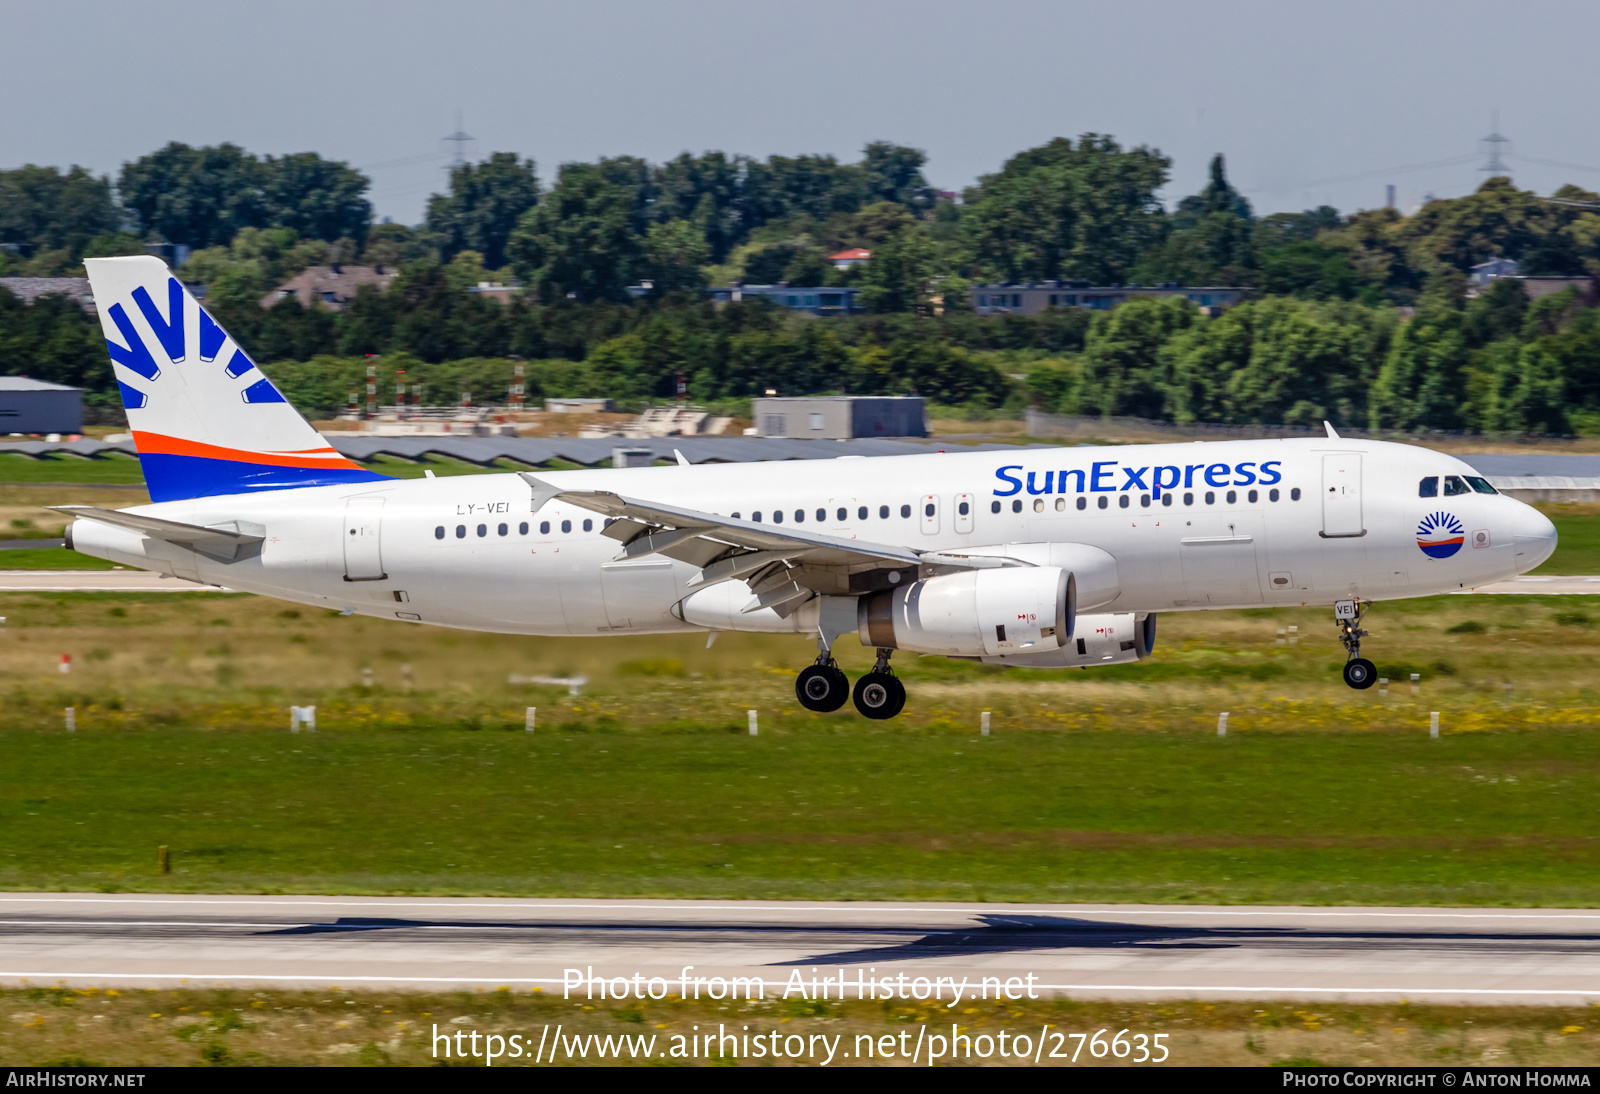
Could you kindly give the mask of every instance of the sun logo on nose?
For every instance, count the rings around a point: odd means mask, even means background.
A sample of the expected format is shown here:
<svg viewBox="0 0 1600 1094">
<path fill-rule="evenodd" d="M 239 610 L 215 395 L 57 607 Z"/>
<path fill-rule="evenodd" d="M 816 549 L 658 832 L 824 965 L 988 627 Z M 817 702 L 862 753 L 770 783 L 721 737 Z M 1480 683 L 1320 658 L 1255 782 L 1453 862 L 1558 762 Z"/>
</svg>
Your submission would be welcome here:
<svg viewBox="0 0 1600 1094">
<path fill-rule="evenodd" d="M 1465 537 L 1464 527 L 1454 516 L 1443 512 L 1436 512 L 1427 515 L 1419 524 L 1417 530 L 1417 543 L 1422 552 L 1432 558 L 1441 559 L 1450 557 L 1457 553 L 1463 545 Z"/>
</svg>

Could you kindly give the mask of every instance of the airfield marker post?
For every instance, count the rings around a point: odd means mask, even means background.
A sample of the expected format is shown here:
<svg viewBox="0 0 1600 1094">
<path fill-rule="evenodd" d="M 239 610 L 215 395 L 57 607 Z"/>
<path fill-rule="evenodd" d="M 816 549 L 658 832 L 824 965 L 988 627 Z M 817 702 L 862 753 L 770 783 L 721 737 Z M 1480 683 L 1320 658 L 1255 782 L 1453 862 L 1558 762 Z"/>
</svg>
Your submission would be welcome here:
<svg viewBox="0 0 1600 1094">
<path fill-rule="evenodd" d="M 1297 625 L 1291 625 L 1287 628 L 1288 632 L 1288 645 L 1295 646 L 1298 642 L 1298 629 Z"/>
<path fill-rule="evenodd" d="M 753 737 L 758 735 L 758 711 L 754 709 L 750 709 L 747 713 L 748 717 L 748 735 Z"/>
<path fill-rule="evenodd" d="M 1226 737 L 1228 724 L 1229 712 L 1225 711 L 1219 714 L 1217 725 L 1217 737 Z"/>
<path fill-rule="evenodd" d="M 76 729 L 75 707 L 66 707 L 64 710 L 64 720 L 66 733 L 75 733 Z"/>
<path fill-rule="evenodd" d="M 1379 690 L 1380 698 L 1387 695 L 1389 680 L 1388 678 L 1379 678 Z"/>
<path fill-rule="evenodd" d="M 536 707 L 529 706 L 525 708 L 525 732 L 534 734 L 536 726 Z"/>
<path fill-rule="evenodd" d="M 1430 738 L 1438 739 L 1440 733 L 1440 716 L 1439 712 L 1430 712 Z"/>
<path fill-rule="evenodd" d="M 1410 680 L 1411 692 L 1414 696 L 1420 694 L 1420 673 L 1410 673 Z"/>
<path fill-rule="evenodd" d="M 362 667 L 362 687 L 370 691 L 373 686 L 373 670 L 370 666 Z"/>
<path fill-rule="evenodd" d="M 70 674 L 71 670 L 71 655 L 65 653 L 60 656 L 58 670 L 60 674 Z"/>
<path fill-rule="evenodd" d="M 982 711 L 980 718 L 980 732 L 982 736 L 989 736 L 991 731 L 991 711 L 987 709 Z"/>
<path fill-rule="evenodd" d="M 1278 646 L 1286 646 L 1286 629 L 1281 627 L 1277 629 L 1277 635 L 1275 644 Z"/>
<path fill-rule="evenodd" d="M 308 731 L 314 733 L 316 730 L 316 705 L 311 705 L 302 708 L 302 719 L 305 724 Z"/>
</svg>

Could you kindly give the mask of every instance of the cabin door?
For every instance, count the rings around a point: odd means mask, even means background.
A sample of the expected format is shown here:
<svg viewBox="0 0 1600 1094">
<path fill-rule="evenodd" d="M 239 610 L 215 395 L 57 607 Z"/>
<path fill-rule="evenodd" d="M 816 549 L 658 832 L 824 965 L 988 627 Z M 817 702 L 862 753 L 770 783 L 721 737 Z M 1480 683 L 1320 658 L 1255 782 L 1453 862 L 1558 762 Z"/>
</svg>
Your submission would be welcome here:
<svg viewBox="0 0 1600 1094">
<path fill-rule="evenodd" d="M 358 497 L 347 500 L 344 524 L 344 537 L 345 581 L 382 580 L 386 578 L 381 559 L 381 528 L 384 499 L 380 497 Z"/>
<path fill-rule="evenodd" d="M 1322 506 L 1323 526 L 1321 535 L 1325 538 L 1359 537 L 1365 535 L 1362 507 L 1362 459 L 1359 453 L 1334 453 L 1323 456 Z"/>
</svg>

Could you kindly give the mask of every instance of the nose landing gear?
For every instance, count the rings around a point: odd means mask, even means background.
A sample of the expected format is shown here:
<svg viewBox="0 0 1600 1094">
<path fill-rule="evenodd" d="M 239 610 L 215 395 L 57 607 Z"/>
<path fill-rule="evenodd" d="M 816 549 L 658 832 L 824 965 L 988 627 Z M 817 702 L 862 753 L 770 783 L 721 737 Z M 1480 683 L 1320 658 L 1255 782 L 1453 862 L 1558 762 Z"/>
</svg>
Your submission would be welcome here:
<svg viewBox="0 0 1600 1094">
<path fill-rule="evenodd" d="M 888 665 L 892 649 L 878 648 L 876 661 L 872 670 L 858 679 L 853 692 L 853 701 L 858 711 L 867 718 L 878 720 L 890 719 L 900 713 L 906 702 L 906 692 L 904 686 L 892 673 Z"/>
<path fill-rule="evenodd" d="M 1370 633 L 1359 627 L 1364 611 L 1357 600 L 1342 600 L 1336 602 L 1334 608 L 1340 640 L 1346 649 L 1348 658 L 1343 670 L 1344 681 L 1350 688 L 1363 689 L 1371 687 L 1376 681 L 1376 667 L 1370 660 L 1360 657 L 1360 639 Z"/>
</svg>

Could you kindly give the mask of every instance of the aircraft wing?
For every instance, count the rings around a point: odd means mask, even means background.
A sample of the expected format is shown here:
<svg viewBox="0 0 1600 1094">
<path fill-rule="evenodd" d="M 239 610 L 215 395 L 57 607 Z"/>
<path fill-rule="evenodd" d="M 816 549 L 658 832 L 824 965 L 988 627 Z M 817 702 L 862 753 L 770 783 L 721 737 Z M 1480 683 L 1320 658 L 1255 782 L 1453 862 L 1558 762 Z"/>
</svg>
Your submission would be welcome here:
<svg viewBox="0 0 1600 1094">
<path fill-rule="evenodd" d="M 804 557 L 809 564 L 835 566 L 868 564 L 876 568 L 895 569 L 918 566 L 922 556 L 909 548 L 827 535 L 797 528 L 758 523 L 625 496 L 608 491 L 560 490 L 524 471 L 520 475 L 534 490 L 534 512 L 554 498 L 615 519 L 604 533 L 626 544 L 622 558 L 658 553 L 705 567 L 720 556 L 761 554 L 770 562 Z M 708 575 L 702 583 L 718 579 Z"/>
</svg>

